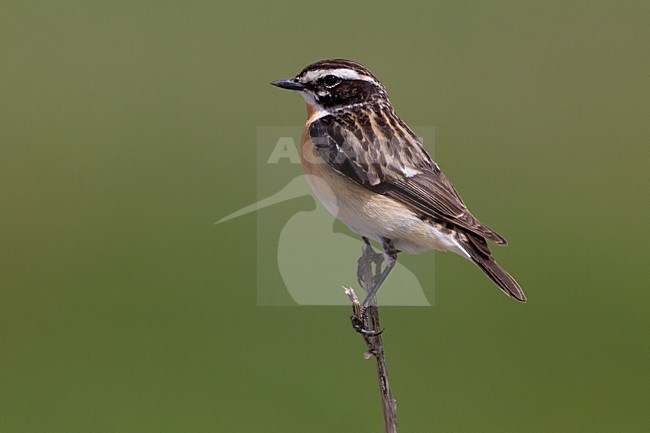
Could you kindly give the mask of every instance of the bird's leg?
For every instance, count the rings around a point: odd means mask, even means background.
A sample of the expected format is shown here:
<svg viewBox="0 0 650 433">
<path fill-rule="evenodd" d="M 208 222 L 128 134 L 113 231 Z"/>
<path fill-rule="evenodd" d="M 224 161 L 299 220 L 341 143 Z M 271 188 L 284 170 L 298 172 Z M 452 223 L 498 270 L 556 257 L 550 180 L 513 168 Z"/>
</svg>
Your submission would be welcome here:
<svg viewBox="0 0 650 433">
<path fill-rule="evenodd" d="M 377 269 L 380 267 L 384 259 L 383 254 L 375 252 L 367 237 L 362 237 L 364 243 L 362 249 L 362 256 L 359 258 L 358 263 L 357 277 L 360 285 L 364 289 L 366 293 L 370 290 L 373 283 L 374 276 L 373 275 L 372 265 L 374 264 Z"/>
<path fill-rule="evenodd" d="M 362 255 L 358 262 L 358 268 L 357 275 L 359 283 L 366 293 L 366 297 L 360 308 L 360 315 L 353 315 L 351 318 L 353 328 L 358 332 L 366 336 L 377 336 L 383 331 L 379 329 L 368 329 L 366 312 L 368 307 L 372 305 L 376 307 L 376 294 L 385 279 L 395 265 L 398 251 L 394 247 L 391 241 L 387 239 L 382 239 L 382 253 L 375 252 L 367 238 L 363 237 L 364 244 L 362 250 Z M 382 266 L 386 261 L 386 265 L 382 272 Z M 374 271 L 372 265 L 376 265 Z"/>
<path fill-rule="evenodd" d="M 375 252 L 368 238 L 362 237 L 364 243 L 362 249 L 362 254 L 358 261 L 357 278 L 360 285 L 366 294 L 371 291 L 375 280 L 375 276 L 379 271 L 384 260 L 383 254 Z M 359 306 L 359 310 L 350 317 L 354 330 L 367 337 L 376 336 L 380 334 L 382 330 L 370 330 L 367 325 L 366 308 Z M 377 271 L 373 272 L 373 263 Z"/>
<path fill-rule="evenodd" d="M 362 309 L 367 308 L 372 303 L 376 303 L 376 294 L 382 284 L 395 265 L 399 251 L 394 246 L 392 240 L 383 238 L 382 241 L 382 260 L 377 265 L 376 271 L 372 279 L 372 287 L 367 291 L 367 295 L 362 304 Z M 386 263 L 385 268 L 381 271 L 381 266 L 385 260 Z"/>
</svg>

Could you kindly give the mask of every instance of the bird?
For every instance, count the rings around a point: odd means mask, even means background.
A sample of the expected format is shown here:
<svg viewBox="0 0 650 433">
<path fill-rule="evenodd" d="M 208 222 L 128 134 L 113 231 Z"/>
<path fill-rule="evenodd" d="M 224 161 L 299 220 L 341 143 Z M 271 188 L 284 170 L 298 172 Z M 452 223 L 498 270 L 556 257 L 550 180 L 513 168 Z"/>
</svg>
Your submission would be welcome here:
<svg viewBox="0 0 650 433">
<path fill-rule="evenodd" d="M 307 119 L 302 132 L 300 149 L 302 166 L 307 180 L 315 195 L 329 212 L 355 233 L 361 235 L 365 248 L 371 248 L 370 239 L 380 244 L 386 266 L 375 276 L 373 284 L 363 303 L 366 308 L 394 266 L 399 252 L 413 254 L 433 250 L 452 252 L 475 264 L 508 296 L 522 302 L 527 300 L 522 289 L 512 276 L 495 261 L 487 241 L 499 246 L 507 245 L 506 239 L 479 221 L 470 211 L 454 187 L 413 132 L 396 113 L 390 101 L 385 87 L 366 67 L 355 61 L 343 59 L 326 59 L 310 64 L 294 77 L 271 82 L 273 86 L 300 93 L 306 102 Z"/>
</svg>

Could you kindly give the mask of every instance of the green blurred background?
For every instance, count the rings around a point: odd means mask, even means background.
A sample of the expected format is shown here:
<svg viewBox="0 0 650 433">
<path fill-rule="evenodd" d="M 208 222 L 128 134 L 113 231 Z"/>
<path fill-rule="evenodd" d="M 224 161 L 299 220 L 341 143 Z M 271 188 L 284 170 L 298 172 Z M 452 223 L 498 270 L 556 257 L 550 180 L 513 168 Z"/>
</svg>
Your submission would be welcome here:
<svg viewBox="0 0 650 433">
<path fill-rule="evenodd" d="M 410 124 L 436 126 L 436 159 L 478 216 L 510 240 L 510 248 L 496 250 L 497 258 L 522 282 L 530 301 L 524 306 L 505 298 L 484 276 L 458 257 L 437 253 L 434 275 L 433 253 L 402 258 L 423 280 L 436 283 L 435 308 L 385 308 L 382 315 L 389 366 L 403 432 L 645 432 L 650 424 L 648 221 L 650 7 L 647 1 L 510 1 L 358 2 L 294 2 L 40 1 L 0 2 L 0 245 L 0 432 L 377 432 L 382 428 L 374 365 L 360 356 L 365 346 L 349 327 L 347 307 L 256 307 L 255 214 L 215 226 L 215 220 L 255 200 L 256 128 L 261 125 L 301 125 L 305 115 L 301 98 L 268 86 L 270 80 L 290 76 L 318 58 L 348 57 L 366 64 L 386 84 L 399 113 Z M 314 205 L 304 198 L 288 204 L 298 209 Z"/>
</svg>

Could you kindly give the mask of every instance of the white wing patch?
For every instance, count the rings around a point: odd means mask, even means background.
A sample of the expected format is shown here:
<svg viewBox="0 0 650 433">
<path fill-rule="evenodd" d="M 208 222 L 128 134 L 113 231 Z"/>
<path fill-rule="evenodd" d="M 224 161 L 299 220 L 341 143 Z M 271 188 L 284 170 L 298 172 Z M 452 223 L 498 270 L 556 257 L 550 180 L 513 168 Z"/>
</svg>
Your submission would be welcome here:
<svg viewBox="0 0 650 433">
<path fill-rule="evenodd" d="M 421 172 L 412 168 L 408 167 L 404 167 L 404 168 L 402 171 L 403 174 L 408 178 L 410 178 L 416 175 L 421 173 Z"/>
</svg>

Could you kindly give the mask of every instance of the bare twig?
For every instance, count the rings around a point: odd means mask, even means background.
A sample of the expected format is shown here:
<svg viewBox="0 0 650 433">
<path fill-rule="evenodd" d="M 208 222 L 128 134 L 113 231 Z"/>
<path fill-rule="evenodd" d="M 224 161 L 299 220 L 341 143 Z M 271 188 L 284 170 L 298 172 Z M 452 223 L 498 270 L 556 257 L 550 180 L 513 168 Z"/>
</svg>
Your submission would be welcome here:
<svg viewBox="0 0 650 433">
<path fill-rule="evenodd" d="M 363 312 L 356 294 L 353 289 L 344 287 L 346 294 L 352 302 L 353 313 L 351 319 L 354 327 L 363 337 L 368 349 L 364 354 L 365 359 L 375 356 L 382 405 L 385 433 L 397 433 L 396 402 L 392 395 L 386 366 L 385 355 L 382 341 L 378 307 L 376 297 L 370 300 L 369 306 Z M 373 280 L 372 267 L 373 262 L 379 270 L 384 259 L 382 255 L 374 252 L 369 245 L 365 245 L 362 256 L 359 260 L 358 276 L 359 282 L 367 295 Z"/>
</svg>

